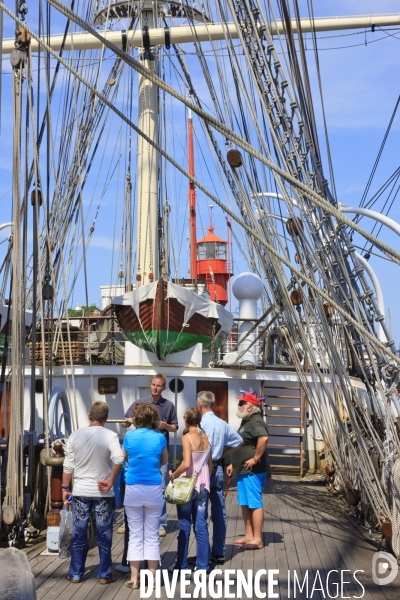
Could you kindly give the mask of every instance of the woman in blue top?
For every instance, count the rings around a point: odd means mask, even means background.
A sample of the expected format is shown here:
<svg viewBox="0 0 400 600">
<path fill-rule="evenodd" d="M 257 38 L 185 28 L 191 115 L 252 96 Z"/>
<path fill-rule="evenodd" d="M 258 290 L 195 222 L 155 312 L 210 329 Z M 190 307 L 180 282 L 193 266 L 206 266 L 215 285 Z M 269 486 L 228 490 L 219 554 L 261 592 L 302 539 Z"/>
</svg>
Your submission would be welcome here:
<svg viewBox="0 0 400 600">
<path fill-rule="evenodd" d="M 140 562 L 144 560 L 148 561 L 148 568 L 154 573 L 160 560 L 159 521 L 163 506 L 162 482 L 160 469 L 167 461 L 167 452 L 165 436 L 153 430 L 159 427 L 159 415 L 155 406 L 143 403 L 136 403 L 133 417 L 136 430 L 127 432 L 123 446 L 128 464 L 125 475 L 126 487 L 124 505 L 129 527 L 129 541 L 127 559 L 130 563 L 131 575 L 131 580 L 124 585 L 132 589 L 139 589 L 138 571 Z"/>
</svg>

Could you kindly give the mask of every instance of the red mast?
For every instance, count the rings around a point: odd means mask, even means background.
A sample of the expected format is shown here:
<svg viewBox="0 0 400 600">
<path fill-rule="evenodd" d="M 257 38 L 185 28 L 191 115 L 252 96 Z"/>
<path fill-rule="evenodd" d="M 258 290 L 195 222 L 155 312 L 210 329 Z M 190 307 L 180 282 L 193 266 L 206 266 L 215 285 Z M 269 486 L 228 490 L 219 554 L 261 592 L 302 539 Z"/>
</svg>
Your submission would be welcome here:
<svg viewBox="0 0 400 600">
<path fill-rule="evenodd" d="M 189 212 L 190 234 L 190 276 L 192 280 L 204 280 L 212 301 L 218 302 L 224 306 L 227 304 L 228 299 L 227 288 L 228 282 L 233 273 L 230 261 L 230 244 L 218 237 L 214 233 L 214 227 L 211 220 L 208 234 L 198 242 L 196 240 L 196 191 L 194 183 L 189 182 Z M 194 155 L 193 132 L 193 123 L 190 108 L 188 114 L 188 142 L 189 174 L 194 177 Z"/>
<path fill-rule="evenodd" d="M 189 211 L 190 233 L 190 275 L 191 279 L 197 279 L 197 266 L 196 243 L 196 192 L 194 183 L 190 181 L 189 184 Z M 188 119 L 188 145 L 189 167 L 189 174 L 193 176 L 195 175 L 194 168 L 194 156 L 193 133 L 193 123 L 190 109 L 189 108 Z"/>
</svg>

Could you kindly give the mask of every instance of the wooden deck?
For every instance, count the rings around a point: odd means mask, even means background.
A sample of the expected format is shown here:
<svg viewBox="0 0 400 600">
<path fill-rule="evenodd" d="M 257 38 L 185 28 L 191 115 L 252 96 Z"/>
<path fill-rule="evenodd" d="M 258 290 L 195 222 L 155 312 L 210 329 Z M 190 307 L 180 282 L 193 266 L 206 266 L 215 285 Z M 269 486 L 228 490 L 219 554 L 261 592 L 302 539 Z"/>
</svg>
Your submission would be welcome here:
<svg viewBox="0 0 400 600">
<path fill-rule="evenodd" d="M 400 572 L 393 583 L 383 586 L 374 583 L 372 577 L 372 558 L 377 549 L 366 537 L 369 533 L 364 531 L 345 514 L 344 506 L 339 498 L 333 497 L 322 485 L 306 483 L 295 477 L 274 475 L 266 484 L 264 494 L 265 521 L 264 526 L 264 550 L 245 551 L 233 546 L 233 540 L 245 533 L 235 488 L 230 489 L 227 499 L 228 522 L 226 564 L 219 569 L 243 570 L 246 576 L 248 569 L 252 569 L 254 574 L 261 569 L 279 569 L 279 585 L 274 590 L 281 599 L 291 597 L 320 599 L 332 597 L 361 597 L 371 600 L 398 600 L 400 596 Z M 65 579 L 70 560 L 39 556 L 45 545 L 39 543 L 27 551 L 36 582 L 38 600 L 60 599 L 65 600 L 119 600 L 140 598 L 140 591 L 131 591 L 123 585 L 129 577 L 119 573 L 116 583 L 108 585 L 98 585 L 96 573 L 99 561 L 96 547 L 90 548 L 84 581 L 80 584 L 72 584 Z M 167 536 L 161 540 L 162 568 L 166 569 L 175 561 L 177 545 L 177 523 L 175 507 L 170 506 Z M 113 541 L 113 562 L 119 564 L 123 549 L 123 536 L 115 533 Z M 301 585 L 308 571 L 308 593 L 305 587 L 294 596 L 293 591 L 294 570 Z M 260 589 L 268 595 L 267 579 L 262 576 Z M 363 570 L 355 575 L 365 588 L 365 593 L 352 576 L 355 570 Z M 343 575 L 344 583 L 342 593 L 340 586 L 340 571 L 345 571 Z M 195 544 L 193 539 L 188 556 L 195 554 Z M 179 582 L 174 597 L 181 598 Z M 161 598 L 167 598 L 165 587 L 161 587 Z M 194 587 L 192 583 L 186 592 L 192 594 Z M 290 574 L 290 595 L 288 591 L 288 570 Z M 330 575 L 327 583 L 328 572 L 334 570 L 339 571 Z M 120 525 L 120 517 L 116 521 L 115 528 Z M 222 579 L 224 575 L 217 575 L 216 579 Z M 237 590 L 234 585 L 229 592 Z"/>
</svg>

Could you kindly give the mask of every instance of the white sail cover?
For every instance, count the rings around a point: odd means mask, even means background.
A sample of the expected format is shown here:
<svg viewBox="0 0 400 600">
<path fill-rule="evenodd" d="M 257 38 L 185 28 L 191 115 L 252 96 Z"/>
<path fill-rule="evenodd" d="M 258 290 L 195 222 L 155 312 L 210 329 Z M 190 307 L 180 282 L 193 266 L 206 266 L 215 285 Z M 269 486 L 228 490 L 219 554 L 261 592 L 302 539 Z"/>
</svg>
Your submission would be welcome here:
<svg viewBox="0 0 400 600">
<path fill-rule="evenodd" d="M 195 293 L 190 289 L 168 282 L 167 289 L 167 298 L 174 298 L 185 307 L 185 324 L 189 321 L 193 314 L 198 313 L 209 319 L 217 319 L 222 331 L 226 333 L 230 333 L 233 323 L 233 317 L 231 313 L 222 306 L 202 296 Z M 150 299 L 155 300 L 157 289 L 157 282 L 155 282 L 135 289 L 121 296 L 115 297 L 111 303 L 115 304 L 132 307 L 138 318 L 140 318 L 140 304 L 146 300 Z"/>
<path fill-rule="evenodd" d="M 137 288 L 120 296 L 114 297 L 111 304 L 115 304 L 125 306 L 131 306 L 139 319 L 140 319 L 140 303 L 141 303 L 149 299 L 154 300 L 156 296 L 157 288 L 157 282 L 155 282 L 150 284 Z"/>
<path fill-rule="evenodd" d="M 9 307 L 4 305 L 0 305 L 0 323 L 3 327 L 7 320 L 7 318 Z M 26 311 L 25 314 L 25 326 L 30 327 L 32 323 L 32 311 Z M 10 320 L 12 320 L 12 306 L 10 309 Z"/>
<path fill-rule="evenodd" d="M 185 322 L 187 323 L 192 316 L 196 313 L 200 314 L 209 319 L 218 319 L 218 322 L 221 326 L 221 330 L 227 333 L 230 333 L 233 323 L 233 315 L 221 305 L 214 302 L 201 295 L 196 294 L 189 289 L 172 283 L 168 282 L 167 298 L 174 298 L 183 305 L 185 306 Z"/>
</svg>

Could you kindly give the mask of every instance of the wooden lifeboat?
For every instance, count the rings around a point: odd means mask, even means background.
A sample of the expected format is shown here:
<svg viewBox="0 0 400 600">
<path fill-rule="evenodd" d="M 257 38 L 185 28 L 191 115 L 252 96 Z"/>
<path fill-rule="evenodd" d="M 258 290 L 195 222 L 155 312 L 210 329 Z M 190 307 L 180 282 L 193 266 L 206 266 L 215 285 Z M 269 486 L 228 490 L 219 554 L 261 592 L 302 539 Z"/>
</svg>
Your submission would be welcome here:
<svg viewBox="0 0 400 600">
<path fill-rule="evenodd" d="M 114 298 L 112 304 L 122 332 L 125 338 L 137 346 L 155 353 L 159 360 L 163 360 L 170 354 L 186 350 L 199 343 L 203 343 L 203 354 L 211 353 L 214 340 L 214 350 L 218 349 L 226 340 L 230 332 L 233 322 L 232 314 L 222 306 L 201 295 L 196 294 L 189 289 L 161 279 L 156 282 L 138 288 L 121 296 Z"/>
</svg>

